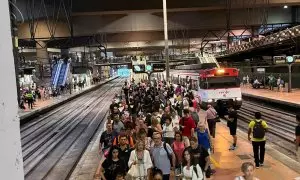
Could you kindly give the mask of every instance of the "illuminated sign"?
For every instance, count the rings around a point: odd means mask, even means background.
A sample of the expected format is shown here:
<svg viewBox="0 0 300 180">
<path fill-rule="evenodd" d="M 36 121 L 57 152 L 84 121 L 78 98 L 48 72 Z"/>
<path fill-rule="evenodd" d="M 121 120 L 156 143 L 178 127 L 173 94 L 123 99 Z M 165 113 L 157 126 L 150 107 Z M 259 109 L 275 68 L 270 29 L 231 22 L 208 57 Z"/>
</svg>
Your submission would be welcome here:
<svg viewBox="0 0 300 180">
<path fill-rule="evenodd" d="M 146 65 L 146 70 L 147 72 L 151 72 L 152 70 L 152 66 L 150 65 Z"/>
<path fill-rule="evenodd" d="M 118 69 L 117 72 L 118 76 L 123 77 L 129 77 L 130 75 L 130 70 L 126 68 L 120 68 L 122 69 Z"/>
<path fill-rule="evenodd" d="M 141 64 L 137 65 L 133 65 L 133 72 L 136 73 L 145 73 L 145 65 Z"/>
<path fill-rule="evenodd" d="M 293 55 L 294 61 L 296 63 L 300 63 L 300 55 Z"/>
<path fill-rule="evenodd" d="M 285 64 L 286 62 L 286 57 L 284 56 L 274 56 L 273 58 L 274 64 Z"/>
<path fill-rule="evenodd" d="M 294 62 L 294 58 L 291 56 L 287 56 L 286 58 L 286 62 L 289 63 L 293 63 Z"/>
<path fill-rule="evenodd" d="M 257 72 L 260 73 L 265 73 L 265 68 L 257 68 Z"/>
<path fill-rule="evenodd" d="M 154 63 L 156 64 L 152 64 L 153 72 L 162 72 L 166 70 L 166 67 L 164 63 Z"/>
</svg>

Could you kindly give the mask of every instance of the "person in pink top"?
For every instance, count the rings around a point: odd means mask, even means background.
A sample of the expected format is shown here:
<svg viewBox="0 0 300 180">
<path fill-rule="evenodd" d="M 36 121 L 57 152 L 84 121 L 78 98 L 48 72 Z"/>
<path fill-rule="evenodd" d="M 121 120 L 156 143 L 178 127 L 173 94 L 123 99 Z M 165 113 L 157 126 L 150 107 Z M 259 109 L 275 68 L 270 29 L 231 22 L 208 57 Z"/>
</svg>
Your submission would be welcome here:
<svg viewBox="0 0 300 180">
<path fill-rule="evenodd" d="M 190 115 L 190 113 L 189 109 L 183 109 L 184 117 L 180 119 L 179 126 L 180 124 L 180 128 L 182 131 L 183 140 L 186 147 L 188 147 L 190 146 L 189 139 L 191 137 L 194 135 L 194 130 L 196 127 L 195 122 Z"/>
<path fill-rule="evenodd" d="M 184 143 L 182 140 L 182 136 L 180 132 L 178 131 L 176 132 L 175 133 L 175 140 L 172 144 L 171 146 L 175 154 L 176 158 L 176 167 L 175 165 L 176 169 L 175 174 L 179 174 L 182 172 L 180 172 L 182 161 L 182 154 L 185 148 Z"/>
</svg>

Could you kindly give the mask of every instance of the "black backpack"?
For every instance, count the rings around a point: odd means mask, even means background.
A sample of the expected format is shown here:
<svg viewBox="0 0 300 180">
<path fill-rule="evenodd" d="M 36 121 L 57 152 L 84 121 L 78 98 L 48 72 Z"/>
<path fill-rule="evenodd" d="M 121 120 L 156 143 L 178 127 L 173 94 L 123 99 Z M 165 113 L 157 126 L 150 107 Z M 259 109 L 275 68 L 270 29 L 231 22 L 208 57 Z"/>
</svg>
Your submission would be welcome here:
<svg viewBox="0 0 300 180">
<path fill-rule="evenodd" d="M 172 156 L 169 152 L 166 146 L 167 143 L 165 142 L 163 142 L 163 146 L 165 151 L 166 151 L 168 158 L 170 161 L 170 162 L 171 167 L 173 163 L 172 162 Z"/>
<path fill-rule="evenodd" d="M 191 114 L 191 116 L 194 121 L 196 125 L 197 126 L 199 122 L 200 121 L 199 116 L 197 112 L 193 111 Z"/>
<path fill-rule="evenodd" d="M 264 138 L 265 134 L 265 129 L 262 124 L 262 121 L 259 121 L 259 122 L 255 120 L 255 123 L 253 129 L 253 138 L 260 138 L 258 139 Z"/>
</svg>

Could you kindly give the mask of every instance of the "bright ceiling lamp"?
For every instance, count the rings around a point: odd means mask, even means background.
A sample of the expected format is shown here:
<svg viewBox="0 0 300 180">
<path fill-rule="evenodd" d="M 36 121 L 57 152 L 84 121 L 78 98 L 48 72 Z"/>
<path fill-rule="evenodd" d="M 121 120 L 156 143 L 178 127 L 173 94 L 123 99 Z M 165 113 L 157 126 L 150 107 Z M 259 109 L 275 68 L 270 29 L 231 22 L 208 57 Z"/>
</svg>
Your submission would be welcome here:
<svg viewBox="0 0 300 180">
<path fill-rule="evenodd" d="M 289 7 L 286 5 L 285 4 L 283 8 L 286 9 Z"/>
</svg>

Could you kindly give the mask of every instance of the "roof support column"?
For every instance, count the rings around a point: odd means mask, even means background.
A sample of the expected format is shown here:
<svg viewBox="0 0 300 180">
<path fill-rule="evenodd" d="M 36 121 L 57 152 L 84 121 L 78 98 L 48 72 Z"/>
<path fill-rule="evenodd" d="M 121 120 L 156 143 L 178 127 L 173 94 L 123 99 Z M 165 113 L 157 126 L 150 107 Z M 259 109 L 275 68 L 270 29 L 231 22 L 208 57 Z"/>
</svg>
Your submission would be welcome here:
<svg viewBox="0 0 300 180">
<path fill-rule="evenodd" d="M 298 6 L 293 6 L 291 10 L 292 12 L 291 16 L 292 14 L 292 22 L 294 25 L 298 25 L 300 22 L 300 7 Z"/>
<path fill-rule="evenodd" d="M 9 12 L 9 5 L 8 1 L 0 1 L 0 12 L 2 12 L 0 19 L 1 24 L 0 33 L 0 37 L 2 46 L 0 48 L 0 53 L 2 57 L 0 60 L 0 80 L 3 86 L 1 86 L 0 91 L 0 142 L 1 146 L 0 151 L 0 179 L 24 180 L 23 162 L 21 146 L 20 127 L 18 112 L 17 93 L 14 61 L 12 40 L 11 37 L 11 32 Z"/>
<path fill-rule="evenodd" d="M 168 40 L 169 42 L 168 37 L 168 30 L 167 13 L 167 0 L 163 0 L 163 12 L 164 26 L 164 30 L 165 46 L 165 53 L 166 69 L 166 77 L 167 83 L 170 79 L 169 78 L 169 73 L 170 69 L 169 64 L 169 49 Z"/>
<path fill-rule="evenodd" d="M 36 44 L 36 55 L 37 61 L 35 78 L 34 81 L 36 81 L 38 87 L 39 86 L 43 86 L 48 87 L 50 86 L 51 72 L 51 65 L 48 52 L 47 49 L 47 45 L 45 41 L 37 41 Z"/>
</svg>

